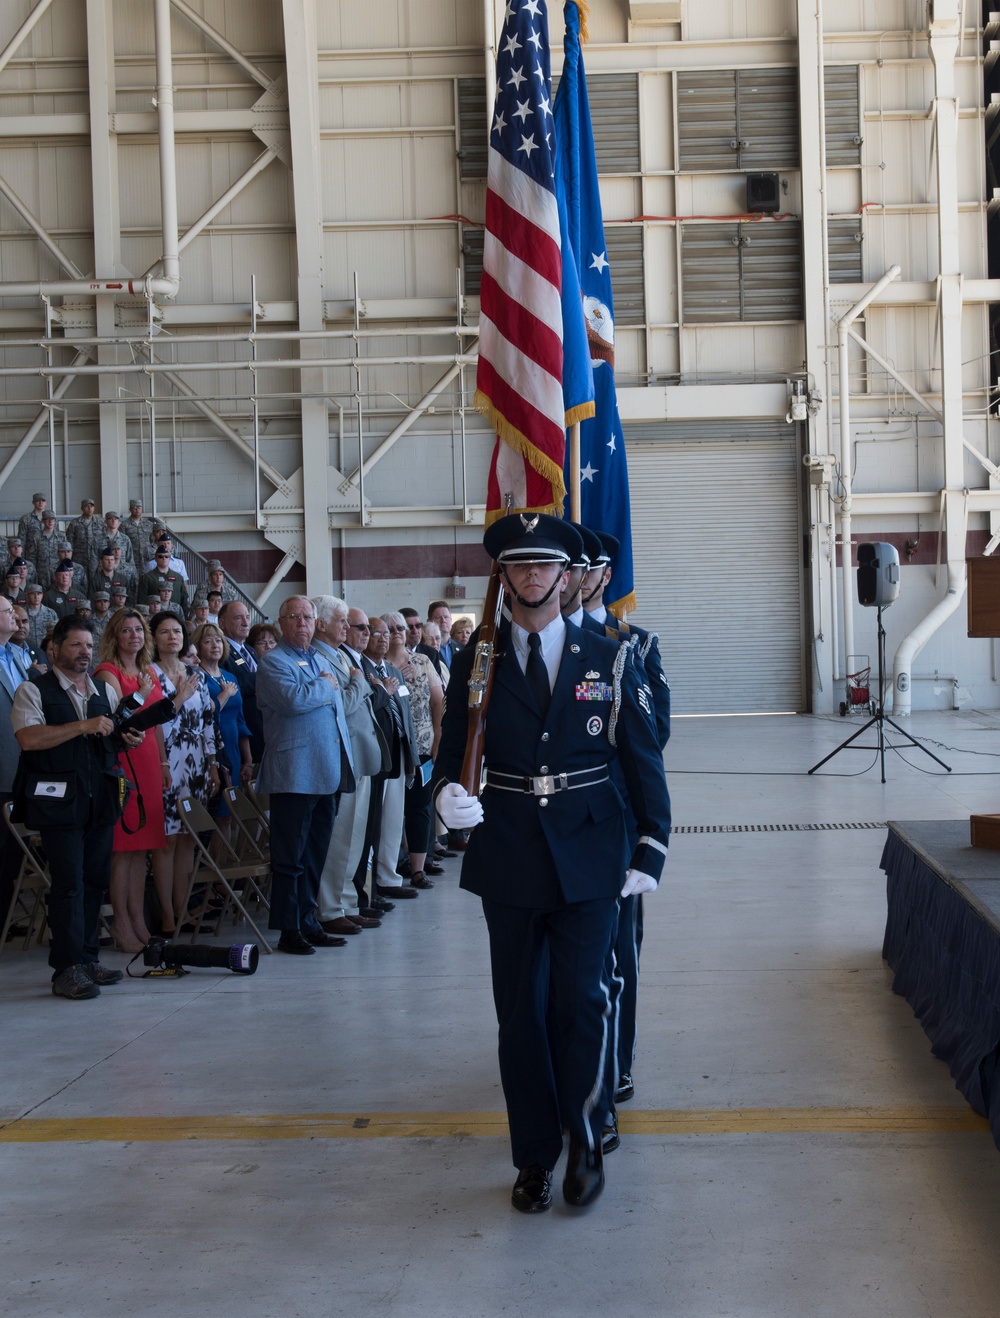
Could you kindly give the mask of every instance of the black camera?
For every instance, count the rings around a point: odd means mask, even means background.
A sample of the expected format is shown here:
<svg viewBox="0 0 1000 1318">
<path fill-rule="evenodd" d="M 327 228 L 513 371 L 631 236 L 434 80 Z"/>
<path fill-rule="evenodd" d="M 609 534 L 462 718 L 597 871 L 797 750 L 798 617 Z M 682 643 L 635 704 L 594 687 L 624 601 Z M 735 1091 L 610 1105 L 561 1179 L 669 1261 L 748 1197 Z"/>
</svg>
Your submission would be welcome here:
<svg viewBox="0 0 1000 1318">
<path fill-rule="evenodd" d="M 144 698 L 138 691 L 120 702 L 111 716 L 113 725 L 112 735 L 120 740 L 124 732 L 143 732 L 167 722 L 174 718 L 176 713 L 173 702 L 167 697 L 148 705 L 144 705 Z"/>
<path fill-rule="evenodd" d="M 227 969 L 235 973 L 249 975 L 255 973 L 259 962 L 259 949 L 256 943 L 229 946 L 195 945 L 176 945 L 161 938 L 153 938 L 142 951 L 143 964 L 151 970 L 169 970 L 176 974 L 187 973 L 182 967 L 194 967 Z"/>
</svg>

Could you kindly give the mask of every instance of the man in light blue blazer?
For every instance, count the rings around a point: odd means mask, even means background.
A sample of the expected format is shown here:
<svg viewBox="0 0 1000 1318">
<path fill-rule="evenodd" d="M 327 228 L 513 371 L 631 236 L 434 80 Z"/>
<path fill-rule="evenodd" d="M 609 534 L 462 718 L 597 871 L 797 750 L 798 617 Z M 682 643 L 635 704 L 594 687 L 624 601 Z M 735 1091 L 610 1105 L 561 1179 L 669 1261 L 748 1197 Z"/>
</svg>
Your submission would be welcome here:
<svg viewBox="0 0 1000 1318">
<path fill-rule="evenodd" d="M 257 700 L 264 724 L 265 751 L 259 776 L 259 789 L 270 796 L 271 824 L 272 887 L 269 927 L 282 931 L 277 950 L 293 954 L 311 954 L 316 947 L 342 946 L 347 940 L 325 933 L 318 922 L 316 908 L 320 876 L 329 845 L 339 793 L 355 790 L 350 742 L 338 680 L 330 660 L 319 654 L 312 644 L 315 630 L 315 611 L 308 597 L 294 596 L 284 601 L 277 617 L 283 640 L 263 658 L 257 672 Z"/>
<path fill-rule="evenodd" d="M 339 679 L 351 744 L 356 790 L 341 799 L 328 853 L 321 876 L 317 914 L 324 931 L 336 935 L 353 935 L 366 928 L 378 927 L 381 920 L 360 915 L 357 894 L 350 882 L 362 858 L 372 785 L 372 776 L 381 772 L 387 749 L 372 708 L 372 687 L 362 670 L 345 650 L 341 649 L 347 639 L 348 607 L 344 601 L 329 595 L 312 597 L 316 615 L 315 650 L 330 660 Z"/>
<path fill-rule="evenodd" d="M 19 625 L 14 608 L 8 599 L 0 599 L 0 807 L 11 799 L 12 787 L 20 756 L 20 748 L 14 734 L 10 718 L 14 695 L 18 686 L 28 679 L 28 661 L 19 646 L 10 643 Z M 3 924 L 13 893 L 13 888 L 20 862 L 20 853 L 8 828 L 0 822 L 0 928 Z"/>
</svg>

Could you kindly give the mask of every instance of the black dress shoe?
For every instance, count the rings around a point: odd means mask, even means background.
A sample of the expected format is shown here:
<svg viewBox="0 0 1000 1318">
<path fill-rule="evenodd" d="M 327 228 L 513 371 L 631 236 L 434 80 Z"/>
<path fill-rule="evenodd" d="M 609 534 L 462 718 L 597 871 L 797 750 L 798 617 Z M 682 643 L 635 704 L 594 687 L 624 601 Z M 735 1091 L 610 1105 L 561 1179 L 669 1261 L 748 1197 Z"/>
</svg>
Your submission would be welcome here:
<svg viewBox="0 0 1000 1318">
<path fill-rule="evenodd" d="M 617 1112 L 612 1110 L 603 1129 L 602 1136 L 602 1154 L 606 1156 L 620 1147 L 620 1139 Z"/>
<path fill-rule="evenodd" d="M 425 861 L 424 872 L 426 875 L 441 876 L 444 872 L 443 866 L 434 861 Z"/>
<path fill-rule="evenodd" d="M 405 899 L 416 898 L 419 894 L 415 889 L 407 885 L 393 886 L 384 886 L 377 883 L 376 890 L 379 896 L 383 898 L 401 898 Z"/>
<path fill-rule="evenodd" d="M 614 1093 L 614 1101 L 616 1105 L 631 1100 L 634 1096 L 634 1084 L 631 1075 L 626 1072 L 622 1072 L 618 1078 L 618 1083 Z"/>
<path fill-rule="evenodd" d="M 299 930 L 283 931 L 277 944 L 277 951 L 297 955 L 314 955 L 315 949 Z"/>
<path fill-rule="evenodd" d="M 346 938 L 328 934 L 321 929 L 315 931 L 310 929 L 304 932 L 304 938 L 312 948 L 327 948 L 345 946 Z"/>
<path fill-rule="evenodd" d="M 417 871 L 411 876 L 410 883 L 412 887 L 423 890 L 433 889 L 434 884 L 426 875 L 425 871 Z"/>
<path fill-rule="evenodd" d="M 543 1212 L 552 1205 L 551 1189 L 552 1174 L 538 1164 L 533 1164 L 520 1170 L 511 1194 L 511 1205 L 520 1212 L 529 1213 Z"/>
<path fill-rule="evenodd" d="M 382 898 L 375 897 L 369 905 L 359 907 L 359 915 L 371 920 L 380 921 L 382 917 L 390 912 L 394 908 L 394 904 L 383 900 Z"/>
<path fill-rule="evenodd" d="M 563 1182 L 563 1197 L 567 1204 L 576 1207 L 585 1207 L 594 1202 L 601 1193 L 605 1182 L 602 1149 L 598 1146 L 591 1150 L 585 1142 L 571 1135 L 567 1160 L 567 1167 Z"/>
</svg>

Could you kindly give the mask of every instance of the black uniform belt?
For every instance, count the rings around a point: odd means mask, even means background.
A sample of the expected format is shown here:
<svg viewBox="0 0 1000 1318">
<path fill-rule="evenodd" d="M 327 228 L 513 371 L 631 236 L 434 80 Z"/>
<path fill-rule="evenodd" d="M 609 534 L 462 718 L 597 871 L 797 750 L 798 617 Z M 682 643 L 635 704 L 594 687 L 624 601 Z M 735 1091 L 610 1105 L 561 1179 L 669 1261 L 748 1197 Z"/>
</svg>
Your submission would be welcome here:
<svg viewBox="0 0 1000 1318">
<path fill-rule="evenodd" d="M 532 776 L 517 775 L 488 769 L 486 776 L 486 786 L 501 790 L 523 793 L 538 796 L 547 796 L 560 791 L 572 790 L 589 787 L 608 781 L 609 777 L 607 765 L 573 772 Z"/>
</svg>

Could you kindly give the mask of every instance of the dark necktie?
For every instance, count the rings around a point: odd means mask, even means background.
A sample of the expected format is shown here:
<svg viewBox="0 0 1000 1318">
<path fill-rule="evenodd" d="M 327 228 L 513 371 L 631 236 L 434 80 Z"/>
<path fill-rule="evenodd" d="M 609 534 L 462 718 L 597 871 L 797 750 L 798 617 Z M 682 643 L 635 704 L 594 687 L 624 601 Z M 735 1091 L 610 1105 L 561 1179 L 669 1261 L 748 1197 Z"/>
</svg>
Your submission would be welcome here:
<svg viewBox="0 0 1000 1318">
<path fill-rule="evenodd" d="M 551 692 L 547 670 L 542 656 L 540 635 L 536 633 L 529 633 L 527 638 L 529 650 L 526 671 L 526 677 L 543 719 L 549 707 Z"/>
<path fill-rule="evenodd" d="M 243 659 L 250 673 L 254 673 L 256 669 L 256 664 L 252 655 L 250 646 L 241 646 L 238 652 Z"/>
<path fill-rule="evenodd" d="M 392 719 L 395 732 L 400 737 L 402 736 L 403 722 L 400 709 L 397 703 L 395 696 L 390 696 L 390 712 Z M 383 661 L 376 665 L 376 669 L 380 677 L 384 679 L 388 678 L 387 666 Z"/>
</svg>

